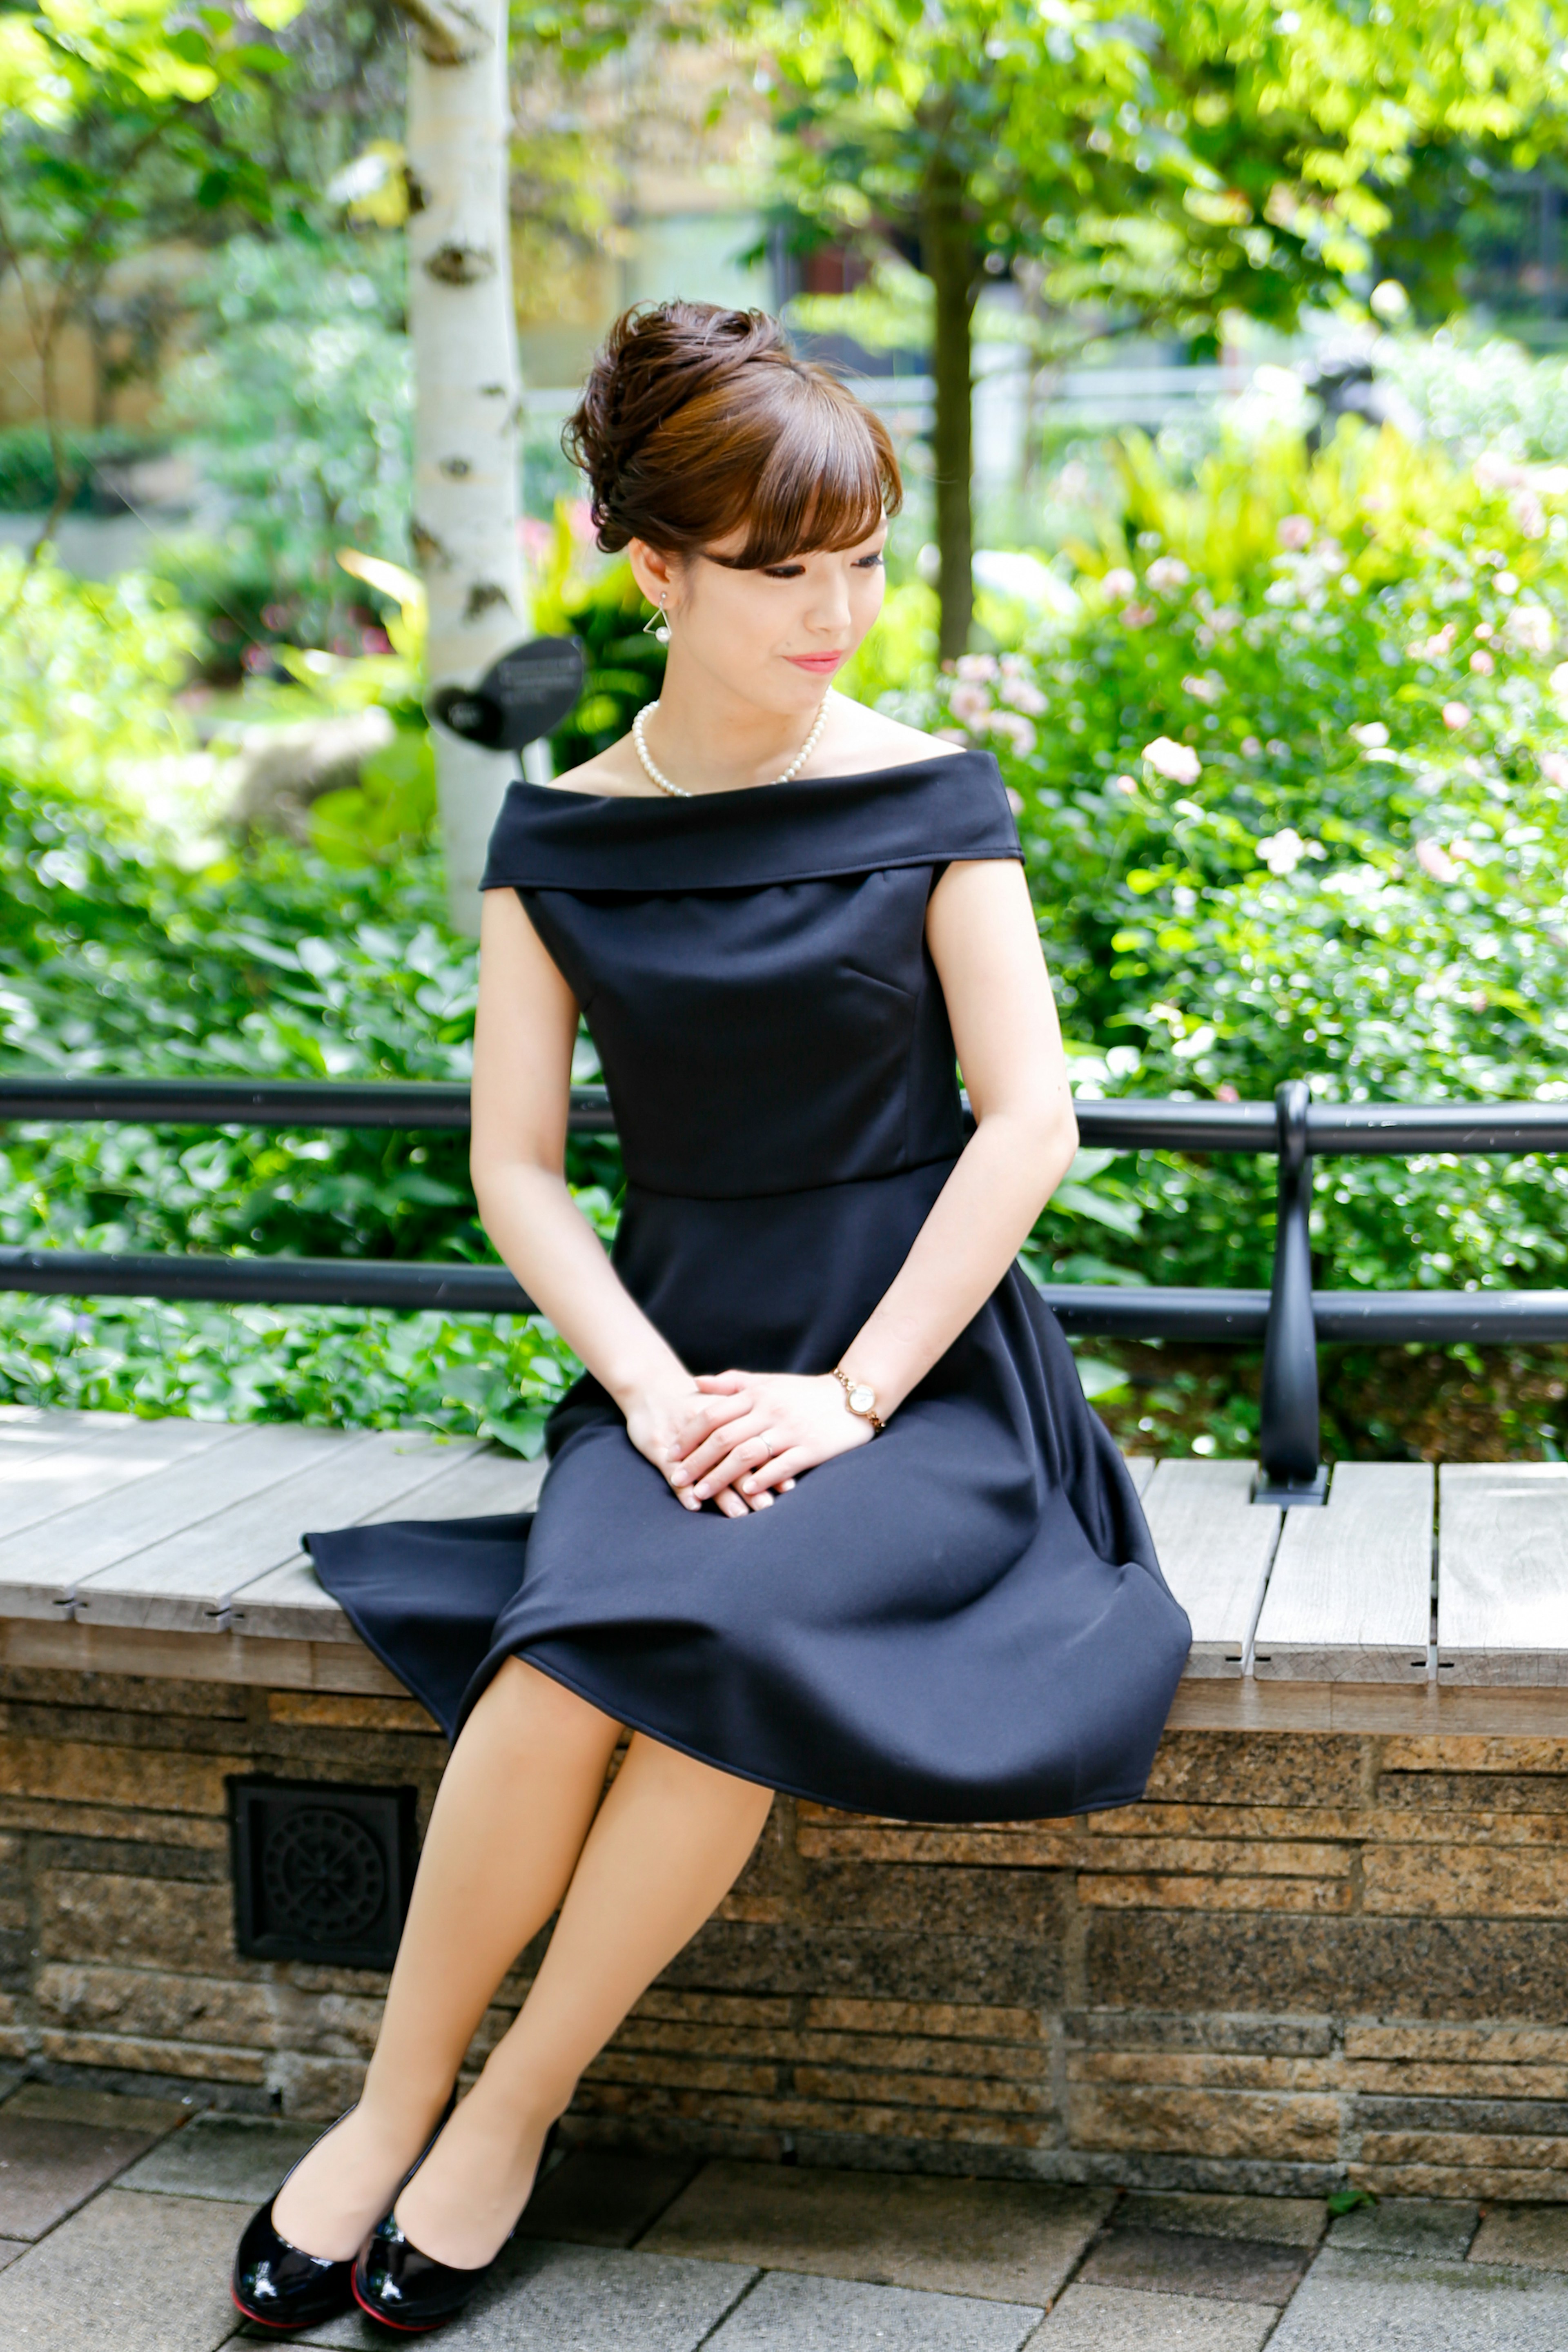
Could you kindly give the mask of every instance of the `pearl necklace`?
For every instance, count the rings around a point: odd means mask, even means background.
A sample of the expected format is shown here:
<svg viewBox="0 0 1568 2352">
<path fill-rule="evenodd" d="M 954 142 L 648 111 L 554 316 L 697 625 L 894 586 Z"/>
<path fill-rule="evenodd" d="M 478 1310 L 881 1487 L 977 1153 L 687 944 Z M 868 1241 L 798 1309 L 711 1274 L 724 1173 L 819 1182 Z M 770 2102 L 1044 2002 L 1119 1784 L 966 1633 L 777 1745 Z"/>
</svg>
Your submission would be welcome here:
<svg viewBox="0 0 1568 2352">
<path fill-rule="evenodd" d="M 670 796 L 685 798 L 698 796 L 670 781 L 654 762 L 646 745 L 645 728 L 647 719 L 661 706 L 656 701 L 640 709 L 632 721 L 632 733 L 636 751 L 645 772 L 659 791 Z M 820 740 L 826 722 L 829 695 L 826 694 L 807 737 L 795 759 L 771 783 L 781 785 L 792 781 L 809 759 Z"/>
</svg>

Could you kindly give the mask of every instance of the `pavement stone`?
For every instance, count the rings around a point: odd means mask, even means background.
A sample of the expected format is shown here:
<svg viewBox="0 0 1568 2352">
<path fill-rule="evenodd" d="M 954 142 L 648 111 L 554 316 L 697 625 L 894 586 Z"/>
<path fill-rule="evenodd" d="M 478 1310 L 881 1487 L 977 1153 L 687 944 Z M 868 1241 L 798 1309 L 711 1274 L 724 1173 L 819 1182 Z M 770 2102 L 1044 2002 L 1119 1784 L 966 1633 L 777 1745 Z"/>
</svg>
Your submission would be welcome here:
<svg viewBox="0 0 1568 2352">
<path fill-rule="evenodd" d="M 710 2163 L 641 2242 L 645 2249 L 869 2283 L 1044 2305 L 1058 2293 L 1114 2200 L 1110 2190 L 1052 2188 L 1042 2184 L 890 2173 L 866 2173 L 725 2161 Z"/>
<path fill-rule="evenodd" d="M 1329 2242 L 1338 2248 L 1380 2253 L 1425 2257 L 1432 2261 L 1463 2261 L 1480 2220 L 1478 2205 L 1456 2200 L 1386 2200 L 1336 2217 L 1330 2225 Z"/>
<path fill-rule="evenodd" d="M 1561 2205 L 1500 2205 L 1489 2210 L 1470 2249 L 1470 2261 L 1568 2272 L 1568 2208 Z"/>
<path fill-rule="evenodd" d="M 16 2114 L 8 2107 L 0 2110 L 0 2237 L 33 2240 L 40 2237 L 113 2179 L 148 2148 L 155 2135 L 146 2130 L 128 2131 L 79 2122 Z"/>
<path fill-rule="evenodd" d="M 5 2118 L 24 2116 L 46 2120 L 75 2122 L 106 2127 L 163 2135 L 190 2122 L 195 2112 L 192 2103 L 107 2093 L 80 2086 L 32 2082 L 25 2084 L 5 2105 Z"/>
<path fill-rule="evenodd" d="M 1156 2295 L 1122 2288 L 1074 2283 L 1030 2341 L 1030 2352 L 1259 2352 L 1279 2315 L 1273 2305 L 1255 2305 L 1165 2294 Z"/>
<path fill-rule="evenodd" d="M 0 2270 L 4 2268 L 27 2250 L 28 2241 L 0 2240 Z"/>
<path fill-rule="evenodd" d="M 520 2225 L 520 2234 L 534 2240 L 626 2248 L 637 2241 L 687 2188 L 699 2168 L 700 2159 L 658 2159 L 587 2147 L 573 2151 L 537 2185 Z"/>
<path fill-rule="evenodd" d="M 246 2217 L 243 2209 L 202 2200 L 149 2199 L 110 2189 L 0 2272 L 0 2343 L 6 2352 L 213 2352 L 232 2336 L 238 2322 L 227 2290 L 234 2242 Z"/>
<path fill-rule="evenodd" d="M 1042 2314 L 1037 2307 L 777 2271 L 767 2273 L 710 2339 L 710 2352 L 1016 2352 L 1030 2338 Z"/>
<path fill-rule="evenodd" d="M 1311 2256 L 1308 2249 L 1268 2244 L 1261 2242 L 1181 2234 L 1173 2231 L 1121 2228 L 1107 2232 L 1093 2249 L 1079 2275 L 1083 2281 L 1093 2284 L 1248 2304 L 1283 2306 L 1301 2280 Z"/>
<path fill-rule="evenodd" d="M 1568 2343 L 1568 2281 L 1543 2273 L 1475 2263 L 1438 2263 L 1328 2247 L 1320 2253 L 1270 2340 L 1269 2352 L 1561 2352 Z"/>
<path fill-rule="evenodd" d="M 204 2113 L 187 2123 L 184 2129 L 154 2147 L 123 2175 L 119 2185 L 125 2189 L 243 2202 L 253 2208 L 276 2192 L 284 2176 L 320 2136 L 320 2127 Z M 11 2108 L 0 2110 L 0 2132 Z"/>
<path fill-rule="evenodd" d="M 596 2248 L 514 2242 L 464 2314 L 440 2329 L 441 2352 L 696 2352 L 756 2275 L 750 2268 Z M 344 2352 L 388 2352 L 388 2347 L 404 2340 L 357 2312 L 290 2340 L 313 2347 L 344 2347 Z M 275 2333 L 246 2327 L 242 2339 L 280 2341 Z"/>
<path fill-rule="evenodd" d="M 1123 2197 L 1110 2219 L 1112 2229 L 1139 2228 L 1228 2239 L 1261 2241 L 1279 2245 L 1314 2247 L 1322 2237 L 1329 2219 L 1325 2203 L 1320 2199 L 1193 2192 L 1134 2191 Z"/>
</svg>

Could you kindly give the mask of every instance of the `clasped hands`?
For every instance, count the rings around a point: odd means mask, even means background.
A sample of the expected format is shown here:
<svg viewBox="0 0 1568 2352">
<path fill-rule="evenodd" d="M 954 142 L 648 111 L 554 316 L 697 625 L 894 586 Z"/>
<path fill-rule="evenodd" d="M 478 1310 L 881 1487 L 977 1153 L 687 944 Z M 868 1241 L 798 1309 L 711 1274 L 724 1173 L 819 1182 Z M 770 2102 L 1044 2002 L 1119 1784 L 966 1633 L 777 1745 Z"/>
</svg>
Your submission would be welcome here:
<svg viewBox="0 0 1568 2352">
<path fill-rule="evenodd" d="M 729 1372 L 698 1377 L 694 1384 L 643 1392 L 626 1411 L 627 1433 L 635 1446 L 665 1475 L 679 1502 L 696 1511 L 710 1500 L 730 1518 L 768 1507 L 806 1471 L 873 1438 L 871 1424 L 848 1410 L 837 1377 Z"/>
</svg>

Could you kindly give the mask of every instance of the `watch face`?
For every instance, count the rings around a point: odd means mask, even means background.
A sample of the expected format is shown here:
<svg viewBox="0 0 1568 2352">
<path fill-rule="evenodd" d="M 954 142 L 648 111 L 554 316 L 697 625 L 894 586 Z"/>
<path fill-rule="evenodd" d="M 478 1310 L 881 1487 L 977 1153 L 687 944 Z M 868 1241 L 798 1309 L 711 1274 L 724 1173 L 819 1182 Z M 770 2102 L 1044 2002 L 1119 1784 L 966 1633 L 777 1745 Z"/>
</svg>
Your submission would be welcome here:
<svg viewBox="0 0 1568 2352">
<path fill-rule="evenodd" d="M 862 1383 L 858 1383 L 851 1386 L 848 1392 L 848 1401 L 852 1409 L 858 1414 L 867 1414 L 874 1409 L 876 1401 L 874 1390 Z"/>
</svg>

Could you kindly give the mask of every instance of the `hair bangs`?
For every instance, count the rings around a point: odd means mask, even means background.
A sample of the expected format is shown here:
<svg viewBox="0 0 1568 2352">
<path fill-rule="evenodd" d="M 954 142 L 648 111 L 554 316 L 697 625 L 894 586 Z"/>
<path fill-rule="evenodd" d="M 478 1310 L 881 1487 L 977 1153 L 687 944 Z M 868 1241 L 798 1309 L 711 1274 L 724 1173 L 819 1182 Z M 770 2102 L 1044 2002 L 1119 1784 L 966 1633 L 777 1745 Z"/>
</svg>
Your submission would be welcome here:
<svg viewBox="0 0 1568 2352">
<path fill-rule="evenodd" d="M 716 558 L 729 568 L 750 570 L 776 565 L 806 553 L 847 549 L 868 538 L 901 505 L 902 487 L 894 450 L 882 420 L 832 379 L 816 373 L 780 370 L 768 388 L 768 430 L 762 460 L 730 529 L 746 528 L 746 541 L 741 551 Z"/>
</svg>

